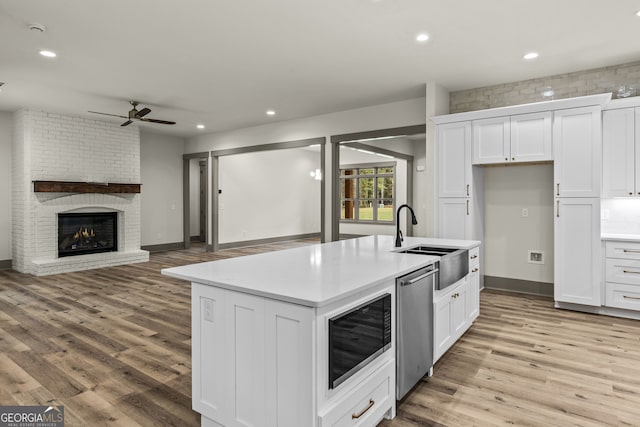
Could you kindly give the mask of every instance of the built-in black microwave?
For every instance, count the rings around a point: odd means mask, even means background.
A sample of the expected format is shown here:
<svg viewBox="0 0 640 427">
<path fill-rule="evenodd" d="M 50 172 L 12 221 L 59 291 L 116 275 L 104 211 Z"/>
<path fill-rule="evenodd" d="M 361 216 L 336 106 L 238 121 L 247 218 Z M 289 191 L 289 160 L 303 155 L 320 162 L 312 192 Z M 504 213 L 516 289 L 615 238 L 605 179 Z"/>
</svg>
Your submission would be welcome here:
<svg viewBox="0 0 640 427">
<path fill-rule="evenodd" d="M 391 295 L 387 293 L 350 310 L 329 319 L 328 323 L 329 331 L 329 388 L 333 389 L 350 377 L 378 356 L 391 347 Z"/>
</svg>

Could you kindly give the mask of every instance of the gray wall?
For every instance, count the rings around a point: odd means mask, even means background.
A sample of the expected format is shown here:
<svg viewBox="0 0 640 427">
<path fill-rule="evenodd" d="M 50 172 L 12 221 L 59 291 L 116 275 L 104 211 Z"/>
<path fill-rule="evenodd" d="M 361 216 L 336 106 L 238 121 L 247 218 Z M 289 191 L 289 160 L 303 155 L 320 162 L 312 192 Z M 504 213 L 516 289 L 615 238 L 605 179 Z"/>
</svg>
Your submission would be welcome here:
<svg viewBox="0 0 640 427">
<path fill-rule="evenodd" d="M 183 162 L 182 157 L 184 150 L 185 139 L 172 136 L 157 134 L 142 130 L 140 134 L 140 171 L 142 187 L 141 194 L 141 244 L 145 246 L 183 242 Z"/>
<path fill-rule="evenodd" d="M 554 265 L 553 260 L 554 228 L 553 191 L 553 165 L 522 165 L 512 166 L 484 167 L 485 209 L 485 275 L 490 276 L 549 283 L 553 282 Z M 540 250 L 544 252 L 544 265 L 528 263 L 528 250 Z M 522 209 L 527 209 L 528 217 L 522 216 Z"/>
<path fill-rule="evenodd" d="M 542 92 L 546 86 L 551 86 L 555 91 L 554 99 L 566 98 L 611 92 L 618 86 L 622 84 L 629 84 L 640 89 L 640 62 L 631 63 L 538 78 L 454 92 L 450 92 L 450 112 L 454 113 L 543 101 Z"/>
</svg>

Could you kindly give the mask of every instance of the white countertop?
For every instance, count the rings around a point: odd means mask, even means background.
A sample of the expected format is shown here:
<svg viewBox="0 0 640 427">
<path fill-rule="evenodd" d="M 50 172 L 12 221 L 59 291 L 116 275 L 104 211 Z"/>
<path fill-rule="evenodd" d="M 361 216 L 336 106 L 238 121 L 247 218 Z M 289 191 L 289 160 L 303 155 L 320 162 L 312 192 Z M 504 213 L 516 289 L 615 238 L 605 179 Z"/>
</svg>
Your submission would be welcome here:
<svg viewBox="0 0 640 427">
<path fill-rule="evenodd" d="M 619 234 L 603 233 L 601 236 L 601 240 L 607 240 L 628 241 L 636 241 L 640 242 L 640 235 L 634 234 Z"/>
<path fill-rule="evenodd" d="M 340 241 L 260 254 L 163 269 L 162 274 L 177 278 L 302 305 L 316 307 L 328 304 L 357 293 L 371 285 L 396 278 L 437 261 L 439 257 L 396 253 L 400 248 L 394 248 L 394 236 L 367 236 L 360 238 Z M 406 237 L 403 243 L 404 248 L 420 244 L 468 249 L 481 245 L 478 241 Z"/>
</svg>

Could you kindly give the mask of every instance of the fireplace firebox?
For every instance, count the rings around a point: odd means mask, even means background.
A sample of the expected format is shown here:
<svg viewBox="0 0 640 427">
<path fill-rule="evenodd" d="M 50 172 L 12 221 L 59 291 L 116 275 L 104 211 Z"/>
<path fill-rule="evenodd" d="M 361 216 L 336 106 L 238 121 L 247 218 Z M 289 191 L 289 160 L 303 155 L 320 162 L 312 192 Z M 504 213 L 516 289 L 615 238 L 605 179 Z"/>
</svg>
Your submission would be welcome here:
<svg viewBox="0 0 640 427">
<path fill-rule="evenodd" d="M 58 256 L 61 257 L 106 252 L 117 251 L 117 212 L 103 212 L 99 213 L 70 213 L 58 214 Z"/>
</svg>

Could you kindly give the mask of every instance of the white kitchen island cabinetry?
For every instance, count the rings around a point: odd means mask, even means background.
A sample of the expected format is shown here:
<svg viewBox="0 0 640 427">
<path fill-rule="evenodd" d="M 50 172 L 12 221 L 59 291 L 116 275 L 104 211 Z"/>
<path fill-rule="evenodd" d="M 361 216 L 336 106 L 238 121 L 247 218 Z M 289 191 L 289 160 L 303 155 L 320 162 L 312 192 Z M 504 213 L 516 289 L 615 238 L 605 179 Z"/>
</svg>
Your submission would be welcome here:
<svg viewBox="0 0 640 427">
<path fill-rule="evenodd" d="M 312 392 L 313 309 L 258 297 L 244 293 L 193 283 L 192 288 L 192 325 L 193 329 L 192 346 L 192 369 L 200 374 L 193 377 L 193 409 L 224 426 L 245 426 L 278 425 L 278 419 L 282 425 L 311 425 L 314 420 Z"/>
<path fill-rule="evenodd" d="M 539 161 L 552 161 L 552 111 L 534 113 L 474 120 L 472 123 L 473 133 L 472 143 L 473 165 L 488 164 L 521 163 Z"/>
<path fill-rule="evenodd" d="M 304 427 L 376 426 L 381 419 L 395 417 L 396 359 L 395 355 L 396 279 L 436 262 L 439 257 L 401 253 L 394 246 L 394 236 L 369 236 L 355 239 L 166 269 L 161 273 L 192 282 L 192 387 L 193 409 L 202 414 L 202 425 L 209 427 L 252 426 Z M 389 347 L 340 383 L 331 387 L 329 379 L 329 319 L 344 315 L 385 294 L 390 294 L 391 319 L 391 342 Z M 403 246 L 427 245 L 474 249 L 480 242 L 407 237 Z"/>
<path fill-rule="evenodd" d="M 603 112 L 603 197 L 640 197 L 640 107 L 610 109 Z"/>
</svg>

